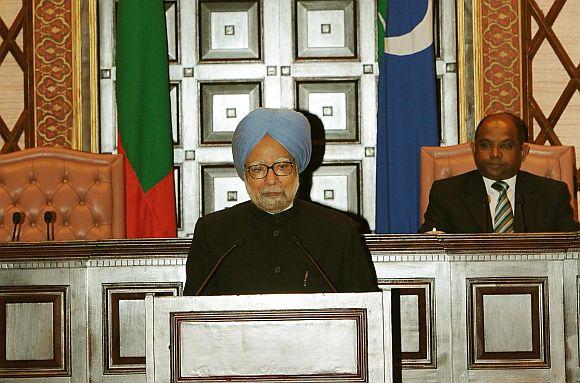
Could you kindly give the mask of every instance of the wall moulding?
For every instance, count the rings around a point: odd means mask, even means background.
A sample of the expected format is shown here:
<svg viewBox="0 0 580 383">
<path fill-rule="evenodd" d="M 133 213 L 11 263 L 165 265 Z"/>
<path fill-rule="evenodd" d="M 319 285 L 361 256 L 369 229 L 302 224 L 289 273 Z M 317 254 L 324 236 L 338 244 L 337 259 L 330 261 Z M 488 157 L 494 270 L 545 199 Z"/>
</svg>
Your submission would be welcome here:
<svg viewBox="0 0 580 383">
<path fill-rule="evenodd" d="M 509 111 L 517 115 L 522 115 L 522 89 L 523 84 L 522 69 L 522 59 L 521 6 L 519 0 L 510 0 L 499 2 L 488 0 L 462 0 L 457 3 L 458 54 L 459 72 L 459 91 L 460 143 L 472 140 L 476 125 L 485 115 L 501 111 Z"/>
<path fill-rule="evenodd" d="M 33 41 L 31 53 L 34 71 L 34 93 L 33 97 L 34 107 L 35 146 L 56 146 L 94 152 L 98 152 L 98 109 L 97 54 L 97 0 L 68 1 L 34 0 L 32 6 L 32 27 Z"/>
</svg>

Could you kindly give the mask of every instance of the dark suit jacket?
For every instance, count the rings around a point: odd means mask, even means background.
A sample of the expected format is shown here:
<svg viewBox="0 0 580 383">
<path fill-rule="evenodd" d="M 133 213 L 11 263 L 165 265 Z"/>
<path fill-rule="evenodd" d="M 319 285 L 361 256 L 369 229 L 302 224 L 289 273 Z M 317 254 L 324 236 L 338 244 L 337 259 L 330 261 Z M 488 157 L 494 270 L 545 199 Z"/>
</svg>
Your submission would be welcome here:
<svg viewBox="0 0 580 383">
<path fill-rule="evenodd" d="M 478 170 L 434 182 L 430 191 L 429 204 L 425 214 L 425 221 L 419 229 L 420 233 L 435 229 L 450 233 L 472 233 L 493 232 L 491 215 L 484 181 Z M 516 180 L 514 215 L 515 232 L 556 232 L 575 231 L 579 228 L 573 218 L 573 211 L 570 204 L 570 197 L 566 184 L 562 182 L 534 175 L 523 171 L 519 171 Z"/>
<path fill-rule="evenodd" d="M 313 257 L 334 284 L 339 292 L 363 292 L 378 291 L 374 267 L 352 220 L 344 214 L 297 199 L 292 208 L 277 214 L 269 214 L 259 209 L 251 202 L 245 202 L 224 210 L 208 214 L 197 221 L 195 231 L 186 266 L 187 278 L 184 295 L 193 295 L 217 263 L 219 258 L 235 243 L 242 243 L 224 259 L 202 294 L 209 295 L 288 293 L 318 293 L 331 291 L 327 283 L 309 258 L 307 252 Z"/>
</svg>

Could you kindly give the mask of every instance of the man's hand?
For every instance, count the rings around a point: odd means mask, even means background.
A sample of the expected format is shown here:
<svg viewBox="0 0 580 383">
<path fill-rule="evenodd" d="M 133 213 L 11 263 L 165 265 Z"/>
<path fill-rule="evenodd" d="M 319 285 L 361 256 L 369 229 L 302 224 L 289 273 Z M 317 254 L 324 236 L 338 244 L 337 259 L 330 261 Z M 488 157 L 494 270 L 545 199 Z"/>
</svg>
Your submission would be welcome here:
<svg viewBox="0 0 580 383">
<path fill-rule="evenodd" d="M 445 232 L 444 231 L 436 230 L 438 229 L 434 227 L 430 230 L 423 233 L 426 234 L 434 234 L 432 235 L 441 234 L 445 234 Z"/>
</svg>

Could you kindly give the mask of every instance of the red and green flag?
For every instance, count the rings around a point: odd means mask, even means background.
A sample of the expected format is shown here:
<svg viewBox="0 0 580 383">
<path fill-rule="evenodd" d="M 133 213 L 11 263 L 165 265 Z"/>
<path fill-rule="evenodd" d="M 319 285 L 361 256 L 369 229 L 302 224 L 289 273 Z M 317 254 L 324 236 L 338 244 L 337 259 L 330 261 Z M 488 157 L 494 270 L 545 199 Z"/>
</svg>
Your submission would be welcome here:
<svg viewBox="0 0 580 383">
<path fill-rule="evenodd" d="M 120 0 L 118 4 L 116 46 L 116 85 L 119 152 L 125 154 L 126 198 L 126 238 L 167 237 L 176 237 L 176 220 L 173 171 L 173 155 L 171 125 L 167 47 L 164 4 L 162 0 Z"/>
</svg>

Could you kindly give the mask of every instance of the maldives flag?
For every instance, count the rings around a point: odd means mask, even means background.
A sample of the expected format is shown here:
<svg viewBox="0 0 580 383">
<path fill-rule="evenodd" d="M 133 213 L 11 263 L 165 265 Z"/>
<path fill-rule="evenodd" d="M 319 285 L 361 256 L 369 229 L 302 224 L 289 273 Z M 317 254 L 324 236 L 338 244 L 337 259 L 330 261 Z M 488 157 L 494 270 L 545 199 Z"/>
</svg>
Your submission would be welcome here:
<svg viewBox="0 0 580 383">
<path fill-rule="evenodd" d="M 126 233 L 128 238 L 161 237 L 176 237 L 176 221 L 173 170 L 173 156 L 170 109 L 168 63 L 164 4 L 162 0 L 120 0 L 118 4 L 116 47 L 116 85 L 119 153 L 125 153 L 126 197 Z"/>
<path fill-rule="evenodd" d="M 380 73 L 379 79 L 377 123 L 376 222 L 375 233 L 416 233 L 420 223 L 419 201 L 420 191 L 420 147 L 425 146 L 435 146 L 439 144 L 437 109 L 438 109 L 433 38 L 433 0 L 387 0 L 380 0 L 378 4 L 379 26 L 378 30 Z"/>
</svg>

